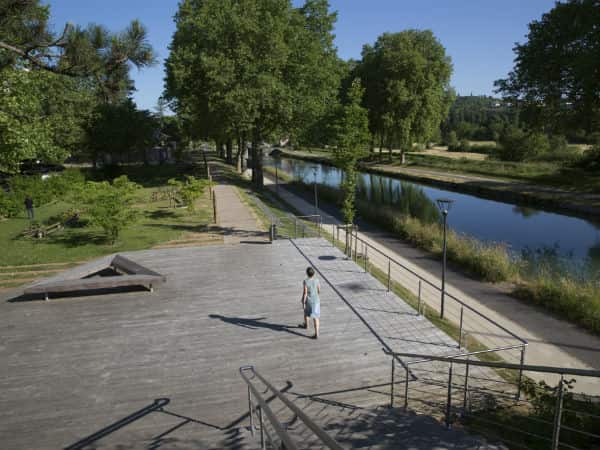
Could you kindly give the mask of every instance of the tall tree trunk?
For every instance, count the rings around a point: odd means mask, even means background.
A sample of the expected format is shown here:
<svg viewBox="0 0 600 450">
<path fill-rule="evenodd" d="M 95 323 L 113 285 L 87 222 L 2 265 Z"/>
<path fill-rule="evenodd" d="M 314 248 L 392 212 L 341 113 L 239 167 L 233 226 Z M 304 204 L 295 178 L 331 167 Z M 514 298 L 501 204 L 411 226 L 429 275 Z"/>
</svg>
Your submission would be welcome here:
<svg viewBox="0 0 600 450">
<path fill-rule="evenodd" d="M 382 162 L 383 160 L 383 152 L 384 142 L 384 138 L 383 131 L 380 135 L 379 152 L 379 161 Z"/>
<path fill-rule="evenodd" d="M 208 163 L 205 150 L 203 149 L 201 149 L 201 151 L 204 163 L 205 175 L 208 180 L 209 173 L 209 170 Z"/>
<path fill-rule="evenodd" d="M 233 164 L 233 141 L 230 139 L 229 139 L 226 144 L 226 159 L 227 163 L 232 164 Z"/>
<path fill-rule="evenodd" d="M 389 150 L 388 157 L 389 162 L 391 163 L 393 159 L 393 157 L 392 153 L 393 153 L 392 145 L 390 142 L 389 146 Z"/>
<path fill-rule="evenodd" d="M 253 175 L 253 181 L 256 188 L 260 189 L 264 187 L 264 183 L 262 167 L 262 152 L 259 145 L 259 138 L 255 137 L 252 143 L 253 167 L 252 171 Z"/>
<path fill-rule="evenodd" d="M 241 174 L 242 173 L 242 169 L 243 147 L 243 142 L 241 136 L 239 136 L 237 140 L 236 164 L 236 168 L 237 172 Z"/>
</svg>

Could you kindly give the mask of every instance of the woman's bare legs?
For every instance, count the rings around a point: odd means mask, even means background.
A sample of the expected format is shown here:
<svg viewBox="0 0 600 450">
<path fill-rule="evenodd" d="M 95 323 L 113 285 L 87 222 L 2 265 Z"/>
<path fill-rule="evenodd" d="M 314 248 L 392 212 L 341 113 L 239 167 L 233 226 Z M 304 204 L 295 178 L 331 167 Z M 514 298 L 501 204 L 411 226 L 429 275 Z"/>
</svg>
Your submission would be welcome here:
<svg viewBox="0 0 600 450">
<path fill-rule="evenodd" d="M 317 318 L 313 318 L 313 322 L 315 331 L 315 337 L 318 337 L 319 335 L 319 319 Z"/>
</svg>

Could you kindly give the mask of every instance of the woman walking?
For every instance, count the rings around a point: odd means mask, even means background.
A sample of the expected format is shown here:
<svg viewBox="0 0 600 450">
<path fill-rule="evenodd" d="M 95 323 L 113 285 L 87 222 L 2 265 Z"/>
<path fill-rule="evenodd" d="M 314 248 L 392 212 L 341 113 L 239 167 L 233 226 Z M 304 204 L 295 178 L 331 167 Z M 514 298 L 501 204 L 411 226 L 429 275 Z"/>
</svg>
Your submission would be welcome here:
<svg viewBox="0 0 600 450">
<path fill-rule="evenodd" d="M 315 334 L 311 337 L 318 340 L 319 332 L 320 304 L 319 293 L 320 295 L 320 282 L 315 276 L 315 271 L 311 266 L 306 269 L 307 278 L 303 282 L 303 288 L 302 303 L 304 311 L 304 323 L 300 325 L 301 328 L 308 329 L 309 318 L 313 319 L 314 328 Z"/>
</svg>

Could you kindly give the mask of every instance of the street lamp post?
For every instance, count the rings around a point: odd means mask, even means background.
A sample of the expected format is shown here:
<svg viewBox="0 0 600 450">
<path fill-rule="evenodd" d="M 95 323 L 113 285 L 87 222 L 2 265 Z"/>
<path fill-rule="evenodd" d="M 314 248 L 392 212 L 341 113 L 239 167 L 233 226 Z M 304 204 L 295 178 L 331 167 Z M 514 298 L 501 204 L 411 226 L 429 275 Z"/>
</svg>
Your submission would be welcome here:
<svg viewBox="0 0 600 450">
<path fill-rule="evenodd" d="M 317 169 L 315 168 L 313 169 L 314 179 L 314 215 L 317 216 L 318 214 L 318 199 L 317 180 Z"/>
<path fill-rule="evenodd" d="M 443 218 L 443 252 L 442 275 L 441 298 L 440 317 L 443 318 L 444 317 L 445 295 L 445 284 L 447 243 L 446 237 L 447 231 L 447 219 L 448 213 L 454 201 L 454 200 L 446 198 L 437 199 L 437 204 L 442 214 Z"/>
<path fill-rule="evenodd" d="M 278 162 L 276 159 L 275 164 L 275 173 L 276 181 L 275 179 L 276 189 L 276 193 L 277 195 L 279 194 L 279 190 L 278 173 Z"/>
</svg>

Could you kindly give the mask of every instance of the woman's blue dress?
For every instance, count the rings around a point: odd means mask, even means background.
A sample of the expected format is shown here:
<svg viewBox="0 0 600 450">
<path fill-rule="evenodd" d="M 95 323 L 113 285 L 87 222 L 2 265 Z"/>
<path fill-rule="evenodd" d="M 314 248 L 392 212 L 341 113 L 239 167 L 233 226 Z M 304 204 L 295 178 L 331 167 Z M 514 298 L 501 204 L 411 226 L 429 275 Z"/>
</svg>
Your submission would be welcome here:
<svg viewBox="0 0 600 450">
<path fill-rule="evenodd" d="M 304 285 L 307 289 L 307 296 L 305 310 L 305 316 L 313 318 L 320 318 L 320 300 L 318 290 L 320 284 L 318 279 L 315 277 L 304 279 Z"/>
</svg>

